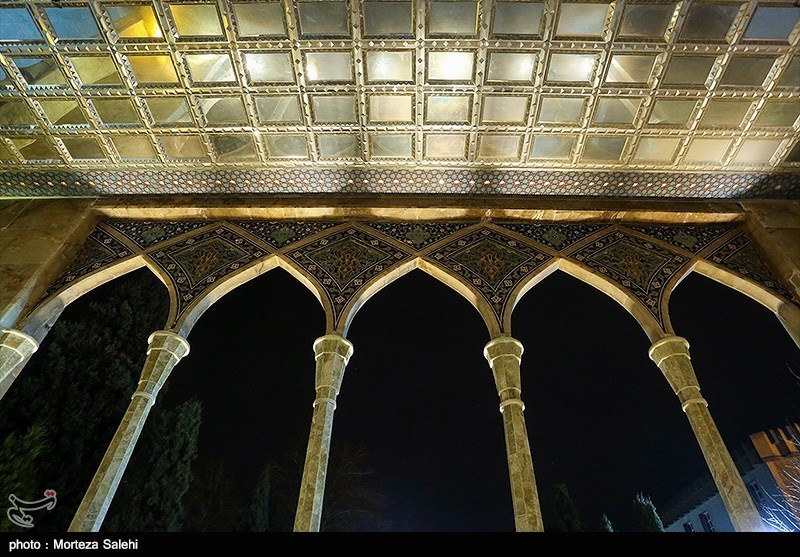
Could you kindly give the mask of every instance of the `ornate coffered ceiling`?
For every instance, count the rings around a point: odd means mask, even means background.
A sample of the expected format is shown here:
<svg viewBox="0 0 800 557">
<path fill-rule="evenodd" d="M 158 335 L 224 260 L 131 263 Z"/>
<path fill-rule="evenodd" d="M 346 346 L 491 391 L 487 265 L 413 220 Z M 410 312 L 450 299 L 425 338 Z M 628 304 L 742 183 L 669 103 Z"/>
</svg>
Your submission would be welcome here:
<svg viewBox="0 0 800 557">
<path fill-rule="evenodd" d="M 307 1 L 28 0 L 0 2 L 0 167 L 0 195 L 31 190 L 30 180 L 56 183 L 43 194 L 58 195 L 58 183 L 71 184 L 70 176 L 95 176 L 108 169 L 108 183 L 119 181 L 119 171 L 236 171 L 269 182 L 287 170 L 301 183 L 305 172 L 387 172 L 394 169 L 489 172 L 497 183 L 537 170 L 657 173 L 755 173 L 758 184 L 764 175 L 800 172 L 800 9 L 788 1 L 522 1 L 518 0 L 444 1 L 323 0 Z M 785 190 L 797 191 L 797 176 L 787 176 Z M 38 179 L 20 178 L 19 170 L 39 171 Z M 728 196 L 712 189 L 706 197 Z M 687 189 L 673 195 L 700 195 Z"/>
</svg>

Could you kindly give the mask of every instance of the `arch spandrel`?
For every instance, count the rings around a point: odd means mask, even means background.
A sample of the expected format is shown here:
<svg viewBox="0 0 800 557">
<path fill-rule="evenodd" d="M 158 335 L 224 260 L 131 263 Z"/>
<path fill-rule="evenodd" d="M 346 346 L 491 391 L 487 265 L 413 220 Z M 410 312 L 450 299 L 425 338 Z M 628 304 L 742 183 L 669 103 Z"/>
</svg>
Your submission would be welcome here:
<svg viewBox="0 0 800 557">
<path fill-rule="evenodd" d="M 510 312 L 515 302 L 513 295 L 519 285 L 525 278 L 535 274 L 553 260 L 552 255 L 506 233 L 496 226 L 485 225 L 459 236 L 429 252 L 422 258 L 445 270 L 450 274 L 459 278 L 459 282 L 470 285 L 469 294 L 477 293 L 479 299 L 483 302 L 480 307 L 476 306 L 482 314 L 488 309 L 492 319 L 483 318 L 488 323 L 498 323 L 497 333 L 509 332 L 504 326 L 504 316 Z"/>
<path fill-rule="evenodd" d="M 712 250 L 704 256 L 705 260 L 729 271 L 744 279 L 744 282 L 734 281 L 745 288 L 740 290 L 748 295 L 757 299 L 751 292 L 753 289 L 745 286 L 749 283 L 754 283 L 769 292 L 773 293 L 787 302 L 797 303 L 798 301 L 773 273 L 769 265 L 760 252 L 758 248 L 744 229 L 739 229 L 739 232 Z M 702 264 L 697 270 L 705 275 L 706 270 L 715 275 L 715 272 Z"/>
<path fill-rule="evenodd" d="M 168 328 L 174 328 L 180 323 L 193 323 L 205 309 L 221 296 L 213 293 L 217 285 L 223 285 L 228 279 L 271 255 L 268 251 L 252 242 L 234 230 L 224 225 L 220 225 L 207 229 L 203 229 L 188 237 L 152 251 L 148 253 L 148 258 L 166 277 L 175 294 L 175 304 L 171 311 L 172 322 Z M 228 288 L 225 293 L 237 284 L 227 284 Z M 199 311 L 190 314 L 195 308 Z"/>
<path fill-rule="evenodd" d="M 499 221 L 494 224 L 519 235 L 540 245 L 548 248 L 556 252 L 564 252 L 609 228 L 611 225 L 607 223 L 571 223 L 549 222 L 542 223 L 511 221 Z"/>
<path fill-rule="evenodd" d="M 124 237 L 141 250 L 148 250 L 161 244 L 165 244 L 182 236 L 191 234 L 200 229 L 212 226 L 217 223 L 206 221 L 167 221 L 149 220 L 145 221 L 135 220 L 107 220 L 102 223 L 116 233 Z"/>
<path fill-rule="evenodd" d="M 118 262 L 135 256 L 139 250 L 133 249 L 105 229 L 102 225 L 98 225 L 90 232 L 83 245 L 65 272 L 60 275 L 47 289 L 42 296 L 43 300 L 64 289 L 76 282 L 93 273 Z"/>
<path fill-rule="evenodd" d="M 491 306 L 483 295 L 470 284 L 464 281 L 461 277 L 454 274 L 451 270 L 425 258 L 422 257 L 417 259 L 416 264 L 418 268 L 454 290 L 465 298 L 478 312 L 485 324 L 491 338 L 498 336 L 503 333 L 501 324 Z"/>
<path fill-rule="evenodd" d="M 606 292 L 632 313 L 652 338 L 652 334 L 662 334 L 666 326 L 665 300 L 668 285 L 691 264 L 692 258 L 620 228 L 615 228 L 570 252 L 561 268 L 580 278 Z M 579 265 L 570 265 L 571 261 Z"/>
<path fill-rule="evenodd" d="M 403 244 L 409 249 L 419 252 L 426 250 L 435 244 L 463 231 L 469 227 L 476 226 L 476 221 L 457 222 L 439 221 L 371 221 L 364 224 L 385 236 Z"/>
<path fill-rule="evenodd" d="M 414 254 L 409 250 L 383 240 L 365 228 L 352 224 L 334 228 L 327 233 L 284 250 L 283 257 L 319 287 L 323 294 L 328 322 L 328 332 L 344 333 L 359 305 L 359 299 L 365 295 L 370 296 L 379 290 L 378 283 L 382 278 L 391 277 L 398 267 L 413 264 Z M 388 282 L 411 269 L 407 268 Z"/>
<path fill-rule="evenodd" d="M 660 241 L 672 247 L 695 255 L 699 254 L 731 233 L 737 228 L 738 224 L 732 223 L 728 224 L 697 225 L 685 224 L 641 225 L 626 224 L 622 226 Z"/>
<path fill-rule="evenodd" d="M 236 220 L 228 222 L 260 240 L 274 250 L 284 250 L 291 249 L 297 244 L 345 223 L 341 220 L 333 220 L 329 221 L 319 220 L 298 221 L 286 220 Z"/>
<path fill-rule="evenodd" d="M 78 253 L 68 267 L 45 291 L 36 305 L 19 320 L 19 328 L 37 338 L 44 336 L 52 324 L 66 307 L 74 301 L 97 287 L 146 265 L 138 250 L 128 245 L 104 228 L 103 224 L 98 224 L 90 233 Z"/>
</svg>

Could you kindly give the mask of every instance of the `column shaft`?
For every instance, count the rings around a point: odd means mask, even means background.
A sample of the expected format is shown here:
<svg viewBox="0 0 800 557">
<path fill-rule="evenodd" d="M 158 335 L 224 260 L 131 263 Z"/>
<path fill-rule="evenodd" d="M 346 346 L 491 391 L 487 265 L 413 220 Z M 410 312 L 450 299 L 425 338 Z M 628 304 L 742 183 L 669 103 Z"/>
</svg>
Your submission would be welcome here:
<svg viewBox="0 0 800 557">
<path fill-rule="evenodd" d="M 651 346 L 649 355 L 661 370 L 679 399 L 688 419 L 727 511 L 736 531 L 763 531 L 763 522 L 758 512 L 735 464 L 726 447 L 707 407 L 707 403 L 700 393 L 700 388 L 690 359 L 688 342 L 680 337 L 672 336 L 661 339 Z"/>
<path fill-rule="evenodd" d="M 484 349 L 484 354 L 492 369 L 499 396 L 501 400 L 500 409 L 503 416 L 503 420 L 516 531 L 543 531 L 543 526 L 528 436 L 524 416 L 524 405 L 520 397 L 521 392 L 520 365 L 523 348 L 520 342 L 510 337 L 498 337 L 488 343 Z"/>
<path fill-rule="evenodd" d="M 69 531 L 87 532 L 99 530 L 112 501 L 152 406 L 158 393 L 174 367 L 189 351 L 189 345 L 185 339 L 169 331 L 159 331 L 150 336 L 147 357 L 139 383 L 126 412 L 97 470 L 69 527 Z"/>
<path fill-rule="evenodd" d="M 320 530 L 326 475 L 329 455 L 336 398 L 339 392 L 345 368 L 353 352 L 353 346 L 349 341 L 338 335 L 326 335 L 316 340 L 314 344 L 316 363 L 316 396 L 312 421 L 294 525 L 294 530 L 300 532 L 316 532 Z"/>
</svg>

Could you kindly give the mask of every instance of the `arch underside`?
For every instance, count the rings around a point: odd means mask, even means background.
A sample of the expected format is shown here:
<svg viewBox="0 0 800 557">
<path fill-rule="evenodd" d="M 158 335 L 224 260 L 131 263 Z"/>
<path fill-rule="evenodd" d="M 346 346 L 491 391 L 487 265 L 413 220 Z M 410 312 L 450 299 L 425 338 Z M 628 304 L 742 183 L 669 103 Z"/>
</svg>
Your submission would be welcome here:
<svg viewBox="0 0 800 557">
<path fill-rule="evenodd" d="M 327 331 L 345 334 L 359 308 L 381 289 L 414 269 L 420 269 L 457 291 L 477 309 L 492 337 L 510 333 L 512 311 L 523 295 L 551 273 L 559 269 L 604 292 L 625 308 L 640 324 L 652 341 L 672 332 L 668 309 L 669 295 L 689 272 L 696 271 L 748 295 L 774 312 L 794 312 L 798 307 L 787 287 L 777 280 L 747 232 L 737 225 L 675 225 L 544 222 L 396 221 L 359 222 L 338 220 L 162 221 L 114 221 L 100 222 L 71 266 L 48 288 L 39 304 L 20 321 L 22 327 L 34 331 L 55 319 L 68 304 L 94 288 L 142 266 L 150 268 L 168 288 L 171 302 L 170 317 L 166 327 L 187 336 L 205 310 L 233 289 L 280 265 L 312 292 L 325 309 Z"/>
</svg>

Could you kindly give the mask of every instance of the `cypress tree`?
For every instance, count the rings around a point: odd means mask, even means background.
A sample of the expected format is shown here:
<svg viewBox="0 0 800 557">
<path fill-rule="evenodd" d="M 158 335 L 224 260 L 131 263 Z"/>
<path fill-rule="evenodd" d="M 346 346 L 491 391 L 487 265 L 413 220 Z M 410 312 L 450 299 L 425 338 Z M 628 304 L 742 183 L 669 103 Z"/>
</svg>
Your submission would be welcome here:
<svg viewBox="0 0 800 557">
<path fill-rule="evenodd" d="M 601 515 L 600 528 L 600 532 L 614 532 L 614 530 L 611 521 L 605 513 Z"/>
<path fill-rule="evenodd" d="M 636 531 L 645 532 L 659 532 L 664 531 L 663 524 L 651 499 L 642 493 L 638 493 L 633 502 L 635 519 Z"/>
<path fill-rule="evenodd" d="M 259 532 L 267 532 L 270 528 L 270 501 L 272 478 L 272 464 L 267 464 L 262 471 L 253 491 L 247 513 L 243 520 L 243 529 L 246 531 Z"/>
<path fill-rule="evenodd" d="M 23 500 L 36 500 L 43 497 L 43 492 L 48 486 L 40 486 L 39 460 L 46 448 L 46 432 L 40 424 L 35 424 L 21 435 L 14 433 L 9 434 L 0 446 L 0 493 L 5 503 L 9 503 L 6 498 L 12 494 Z M 0 522 L 0 531 L 21 531 L 24 529 L 13 524 L 3 516 Z M 40 518 L 37 512 L 36 521 Z"/>
<path fill-rule="evenodd" d="M 189 488 L 192 478 L 191 467 L 198 453 L 197 444 L 202 412 L 201 404 L 196 401 L 187 401 L 172 410 L 161 410 L 147 423 L 130 464 L 111 506 L 106 522 L 109 531 L 132 531 L 137 532 L 160 531 L 173 532 L 181 530 L 184 520 L 183 498 Z"/>
<path fill-rule="evenodd" d="M 0 407 L 0 439 L 12 433 L 20 435 L 34 423 L 41 423 L 46 433 L 47 451 L 40 454 L 37 463 L 35 484 L 55 489 L 59 495 L 56 508 L 41 515 L 37 520 L 35 531 L 65 531 L 75 512 L 129 403 L 144 362 L 148 336 L 153 331 L 164 327 L 168 308 L 168 298 L 159 281 L 149 272 L 143 271 L 125 276 L 99 288 L 88 295 L 93 301 L 79 300 L 69 307 L 55 324 L 37 352 L 8 391 Z"/>
<path fill-rule="evenodd" d="M 562 483 L 554 485 L 554 496 L 559 525 L 561 530 L 565 532 L 579 532 L 584 530 L 583 524 L 580 518 L 576 507 L 570 496 L 566 485 Z"/>
</svg>

